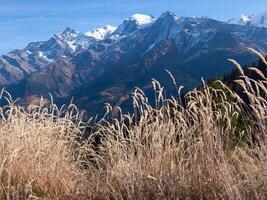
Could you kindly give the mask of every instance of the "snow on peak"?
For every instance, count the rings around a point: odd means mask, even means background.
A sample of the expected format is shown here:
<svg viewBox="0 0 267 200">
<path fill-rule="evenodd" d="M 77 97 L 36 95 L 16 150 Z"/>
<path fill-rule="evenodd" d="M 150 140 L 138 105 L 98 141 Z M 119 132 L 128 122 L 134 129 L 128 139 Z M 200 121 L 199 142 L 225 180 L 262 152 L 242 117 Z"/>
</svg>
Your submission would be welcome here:
<svg viewBox="0 0 267 200">
<path fill-rule="evenodd" d="M 241 23 L 247 24 L 254 16 L 253 15 L 249 16 L 242 14 L 241 13 L 240 22 Z"/>
<path fill-rule="evenodd" d="M 230 24 L 246 25 L 248 25 L 250 23 L 251 19 L 252 19 L 256 16 L 252 15 L 247 15 L 241 14 L 241 16 L 236 18 L 231 19 L 227 22 Z"/>
<path fill-rule="evenodd" d="M 101 28 L 94 29 L 91 31 L 85 33 L 86 36 L 91 37 L 92 37 L 98 40 L 102 40 L 106 38 L 108 36 L 112 34 L 116 29 L 117 28 L 109 25 L 107 25 Z"/>
<path fill-rule="evenodd" d="M 132 21 L 136 21 L 136 23 L 140 26 L 142 26 L 150 23 L 154 21 L 154 17 L 150 15 L 146 15 L 137 13 L 137 14 L 132 15 L 128 20 Z"/>
<path fill-rule="evenodd" d="M 71 52 L 74 52 L 79 49 L 85 49 L 91 44 L 92 40 L 92 39 L 88 37 L 83 33 L 76 31 L 70 28 L 66 28 L 61 32 L 57 34 L 56 34 L 51 38 L 53 39 L 52 42 L 54 43 L 54 42 L 62 48 L 66 49 Z M 50 39 L 49 41 L 51 41 Z"/>
<path fill-rule="evenodd" d="M 72 29 L 68 27 L 69 28 L 64 29 L 61 33 L 53 35 L 56 37 L 54 38 L 60 39 L 60 40 L 65 42 L 67 41 L 71 41 L 75 39 L 79 34 L 79 33 Z"/>
<path fill-rule="evenodd" d="M 115 38 L 119 37 L 117 36 L 122 36 L 133 33 L 139 29 L 141 29 L 147 26 L 148 25 L 152 24 L 155 20 L 153 16 L 148 15 L 140 14 L 137 13 L 128 18 L 124 20 L 122 24 L 119 25 L 119 26 L 114 32 L 112 37 Z"/>
</svg>

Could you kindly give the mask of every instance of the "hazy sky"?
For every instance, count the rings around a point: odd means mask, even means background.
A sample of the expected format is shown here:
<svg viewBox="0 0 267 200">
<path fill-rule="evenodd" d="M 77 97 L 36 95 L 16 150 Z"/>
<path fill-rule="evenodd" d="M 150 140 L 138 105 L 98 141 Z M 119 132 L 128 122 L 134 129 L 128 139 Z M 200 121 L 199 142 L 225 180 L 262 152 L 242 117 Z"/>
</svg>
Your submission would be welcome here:
<svg viewBox="0 0 267 200">
<path fill-rule="evenodd" d="M 80 31 L 88 31 L 93 28 L 100 27 L 107 24 L 116 26 L 122 22 L 122 20 L 135 13 L 140 13 L 151 14 L 156 17 L 165 11 L 171 11 L 175 13 L 179 16 L 206 16 L 220 20 L 225 20 L 243 14 L 256 14 L 267 10 L 267 0 L 89 0 L 85 1 L 79 0 L 0 0 L 0 54 L 4 54 L 13 49 L 25 47 L 30 41 L 44 40 L 48 39 L 53 34 L 60 31 L 66 27 L 70 27 Z"/>
</svg>

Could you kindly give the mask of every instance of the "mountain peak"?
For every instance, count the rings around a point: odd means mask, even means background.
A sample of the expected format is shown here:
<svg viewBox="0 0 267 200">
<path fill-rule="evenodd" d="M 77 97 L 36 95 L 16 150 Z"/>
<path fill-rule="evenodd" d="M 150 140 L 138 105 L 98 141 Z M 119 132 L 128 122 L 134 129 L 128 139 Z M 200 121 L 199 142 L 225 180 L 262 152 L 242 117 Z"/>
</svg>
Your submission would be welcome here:
<svg viewBox="0 0 267 200">
<path fill-rule="evenodd" d="M 75 30 L 68 27 L 64 29 L 61 33 L 53 35 L 55 36 L 53 37 L 57 39 L 59 38 L 61 40 L 71 41 L 75 39 L 79 34 L 79 33 L 75 31 Z"/>
<path fill-rule="evenodd" d="M 240 19 L 245 23 L 246 23 L 251 20 L 254 16 L 254 15 L 249 16 L 242 14 L 241 15 Z"/>
<path fill-rule="evenodd" d="M 76 34 L 77 32 L 73 29 L 69 27 L 65 28 L 61 33 L 62 34 Z"/>
<path fill-rule="evenodd" d="M 112 34 L 116 29 L 117 28 L 110 25 L 105 25 L 104 27 L 100 28 L 92 29 L 94 30 L 85 33 L 86 36 L 91 37 L 92 37 L 98 40 L 102 40 L 106 38 L 108 36 Z"/>
<path fill-rule="evenodd" d="M 126 20 L 134 21 L 140 26 L 148 24 L 154 21 L 154 17 L 150 15 L 140 14 L 141 13 L 137 13 L 133 15 L 128 19 Z"/>
<path fill-rule="evenodd" d="M 162 13 L 159 18 L 171 18 L 175 20 L 176 20 L 180 17 L 177 16 L 173 13 L 169 11 L 165 11 L 167 12 Z"/>
<path fill-rule="evenodd" d="M 118 36 L 126 35 L 130 33 L 132 33 L 140 28 L 141 28 L 147 25 L 152 23 L 155 20 L 153 16 L 149 15 L 146 15 L 137 13 L 126 19 L 123 22 L 116 30 L 114 33 L 116 34 L 114 35 L 120 35 Z"/>
<path fill-rule="evenodd" d="M 251 20 L 252 19 L 256 16 L 252 15 L 247 15 L 241 14 L 241 16 L 236 18 L 233 18 L 229 20 L 228 21 L 229 25 L 230 24 L 246 25 L 249 24 Z"/>
</svg>

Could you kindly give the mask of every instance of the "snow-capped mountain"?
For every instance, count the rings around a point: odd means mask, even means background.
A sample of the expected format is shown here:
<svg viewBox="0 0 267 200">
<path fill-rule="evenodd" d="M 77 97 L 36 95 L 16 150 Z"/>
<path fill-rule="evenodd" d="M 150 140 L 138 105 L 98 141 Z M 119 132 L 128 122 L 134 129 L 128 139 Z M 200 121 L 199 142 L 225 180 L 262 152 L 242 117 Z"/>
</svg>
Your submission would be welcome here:
<svg viewBox="0 0 267 200">
<path fill-rule="evenodd" d="M 0 80 L 1 84 L 13 83 L 8 87 L 13 89 L 15 95 L 24 94 L 26 90 L 28 95 L 41 95 L 46 96 L 49 92 L 57 99 L 65 100 L 73 96 L 77 99 L 79 105 L 83 105 L 84 109 L 94 111 L 106 102 L 117 105 L 127 98 L 135 86 L 142 88 L 146 90 L 149 86 L 152 77 L 163 83 L 167 88 L 171 87 L 168 81 L 170 77 L 163 71 L 167 68 L 172 72 L 178 83 L 188 88 L 196 86 L 200 81 L 200 77 L 207 79 L 230 72 L 234 67 L 226 61 L 230 57 L 247 64 L 255 60 L 245 47 L 252 47 L 267 51 L 267 29 L 253 26 L 243 26 L 222 22 L 207 18 L 194 18 L 177 16 L 169 11 L 156 18 L 149 15 L 136 14 L 123 21 L 117 28 L 108 26 L 85 33 L 80 33 L 69 28 L 60 33 L 55 35 L 48 41 L 30 43 L 24 50 L 17 50 L 1 57 L 0 62 Z M 16 85 L 12 84 L 20 80 Z"/>
<path fill-rule="evenodd" d="M 0 57 L 0 85 L 4 85 L 16 82 L 26 77 L 33 72 L 37 71 L 45 67 L 49 64 L 64 59 L 69 59 L 78 52 L 85 50 L 91 45 L 95 44 L 98 41 L 104 39 L 108 35 L 112 33 L 116 28 L 109 26 L 104 27 L 93 31 L 85 33 L 78 32 L 70 28 L 67 28 L 63 31 L 61 33 L 55 34 L 47 41 L 41 41 L 29 43 L 25 49 L 19 50 L 15 50 L 7 54 Z"/>
<path fill-rule="evenodd" d="M 60 33 L 53 35 L 49 40 L 45 41 L 32 42 L 25 48 L 21 50 L 16 50 L 9 53 L 0 57 L 0 85 L 4 85 L 16 82 L 26 77 L 33 72 L 37 71 L 43 68 L 49 64 L 64 59 L 70 59 L 74 55 L 89 48 L 90 46 L 94 46 L 103 40 L 111 38 L 115 40 L 119 39 L 121 36 L 126 35 L 139 29 L 152 22 L 154 19 L 152 16 L 139 14 L 136 14 L 125 20 L 118 28 L 108 25 L 101 28 L 94 29 L 88 32 L 84 33 L 78 32 L 70 28 L 66 28 L 65 30 Z"/>
<path fill-rule="evenodd" d="M 267 11 L 257 15 L 243 15 L 243 14 L 239 17 L 231 19 L 227 22 L 230 24 L 247 25 L 259 27 L 262 27 L 267 28 Z"/>
</svg>

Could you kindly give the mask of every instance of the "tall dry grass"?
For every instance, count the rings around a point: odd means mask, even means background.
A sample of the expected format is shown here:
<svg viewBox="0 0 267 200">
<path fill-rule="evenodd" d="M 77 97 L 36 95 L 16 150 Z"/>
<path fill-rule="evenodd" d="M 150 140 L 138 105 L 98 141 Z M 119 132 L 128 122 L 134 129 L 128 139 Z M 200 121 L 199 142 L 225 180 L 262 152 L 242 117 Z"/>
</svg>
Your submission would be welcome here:
<svg viewBox="0 0 267 200">
<path fill-rule="evenodd" d="M 81 132 L 81 124 L 77 123 L 79 116 L 75 111 L 75 107 L 70 106 L 67 111 L 64 112 L 53 105 L 48 108 L 43 105 L 37 106 L 31 106 L 26 109 L 15 105 L 11 98 L 6 98 L 10 105 L 0 108 L 0 199 L 30 199 L 43 198 L 54 199 L 72 194 L 79 194 L 78 183 L 82 181 L 84 173 L 80 170 L 81 160 L 79 159 L 84 153 L 81 146 L 78 146 L 77 139 Z"/>
<path fill-rule="evenodd" d="M 157 81 L 153 80 L 153 85 L 156 92 L 156 108 L 151 107 L 147 98 L 139 88 L 133 93 L 133 104 L 135 108 L 135 114 L 122 115 L 120 109 L 118 119 L 106 120 L 114 109 L 107 105 L 107 112 L 105 117 L 93 127 L 89 138 L 82 140 L 84 125 L 81 121 L 76 109 L 72 106 L 64 111 L 60 110 L 53 105 L 48 108 L 43 106 L 34 106 L 26 109 L 15 105 L 11 102 L 9 106 L 1 109 L 0 136 L 1 165 L 0 172 L 0 194 L 2 199 L 132 199 L 267 199 L 267 157 L 266 145 L 267 109 L 267 75 L 254 68 L 249 69 L 262 77 L 258 80 L 253 80 L 245 75 L 241 67 L 234 60 L 240 73 L 240 79 L 235 82 L 242 88 L 248 99 L 248 103 L 218 80 L 219 88 L 211 88 L 205 82 L 202 90 L 193 90 L 186 95 L 186 100 L 182 103 L 179 98 L 166 99 L 163 95 L 164 90 Z M 246 126 L 238 127 L 243 121 Z"/>
</svg>

